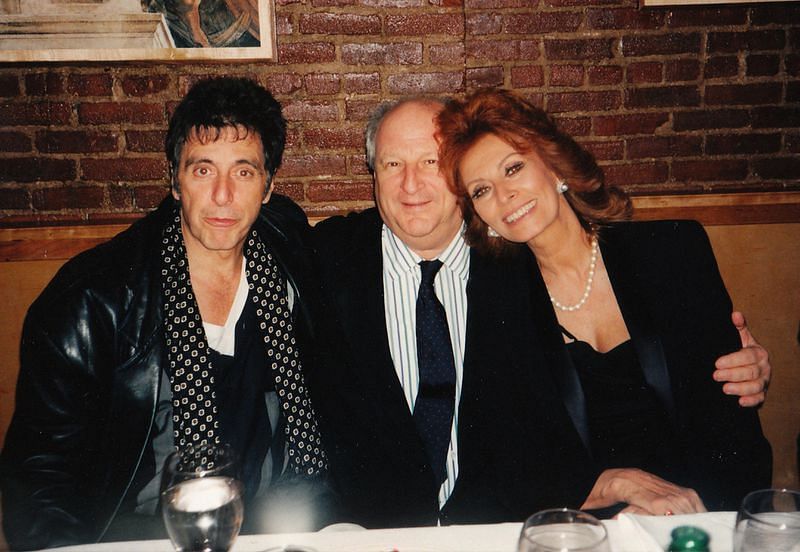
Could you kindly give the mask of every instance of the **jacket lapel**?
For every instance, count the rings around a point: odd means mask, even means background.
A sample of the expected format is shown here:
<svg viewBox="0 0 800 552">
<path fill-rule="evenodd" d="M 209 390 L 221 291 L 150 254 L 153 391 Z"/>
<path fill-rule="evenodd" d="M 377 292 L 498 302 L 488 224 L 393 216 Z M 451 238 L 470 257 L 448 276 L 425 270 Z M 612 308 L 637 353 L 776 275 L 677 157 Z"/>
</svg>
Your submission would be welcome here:
<svg viewBox="0 0 800 552">
<path fill-rule="evenodd" d="M 645 291 L 649 286 L 648 282 L 641 281 L 636 267 L 639 260 L 635 258 L 630 249 L 634 244 L 627 243 L 622 239 L 625 226 L 616 226 L 609 229 L 605 239 L 601 239 L 601 250 L 611 284 L 637 354 L 645 380 L 657 395 L 673 422 L 676 422 L 676 412 L 670 379 L 663 346 L 656 324 L 656 314 L 646 307 L 649 303 Z"/>
</svg>

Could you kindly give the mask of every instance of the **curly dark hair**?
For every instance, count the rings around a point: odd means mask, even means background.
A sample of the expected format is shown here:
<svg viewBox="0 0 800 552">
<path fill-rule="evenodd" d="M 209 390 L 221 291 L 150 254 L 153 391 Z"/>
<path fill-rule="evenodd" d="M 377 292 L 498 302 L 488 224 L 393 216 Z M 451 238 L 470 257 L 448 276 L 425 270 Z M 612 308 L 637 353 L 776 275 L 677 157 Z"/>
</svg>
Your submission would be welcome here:
<svg viewBox="0 0 800 552">
<path fill-rule="evenodd" d="M 171 118 L 165 141 L 165 149 L 170 168 L 173 190 L 179 191 L 176 176 L 182 150 L 188 138 L 196 135 L 212 141 L 218 138 L 223 129 L 233 127 L 245 131 L 243 138 L 250 132 L 257 134 L 262 142 L 265 159 L 265 168 L 268 174 L 267 189 L 271 185 L 272 179 L 281 162 L 286 140 L 286 122 L 282 114 L 280 103 L 263 87 L 251 79 L 228 77 L 217 77 L 199 81 L 193 86 L 176 108 Z"/>
<path fill-rule="evenodd" d="M 467 224 L 466 239 L 470 245 L 486 252 L 500 253 L 508 250 L 507 242 L 499 238 L 490 238 L 487 234 L 488 227 L 474 211 L 470 197 L 460 177 L 459 164 L 471 147 L 482 137 L 489 134 L 499 137 L 521 153 L 535 153 L 549 169 L 569 185 L 565 197 L 586 230 L 590 232 L 607 222 L 631 218 L 631 203 L 627 195 L 620 189 L 606 184 L 603 173 L 592 155 L 584 149 L 570 136 L 559 129 L 555 123 L 545 112 L 514 92 L 501 89 L 482 89 L 471 94 L 464 100 L 452 100 L 438 116 L 437 120 L 440 145 L 439 161 L 442 172 L 458 199 Z"/>
</svg>

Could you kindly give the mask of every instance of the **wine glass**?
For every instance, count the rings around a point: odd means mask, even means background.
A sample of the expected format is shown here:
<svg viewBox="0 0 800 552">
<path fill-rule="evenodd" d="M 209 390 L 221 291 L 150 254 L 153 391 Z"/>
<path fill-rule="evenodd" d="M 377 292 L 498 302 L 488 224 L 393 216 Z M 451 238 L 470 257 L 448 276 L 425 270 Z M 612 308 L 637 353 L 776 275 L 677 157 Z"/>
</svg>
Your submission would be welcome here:
<svg viewBox="0 0 800 552">
<path fill-rule="evenodd" d="M 609 547 L 606 529 L 599 520 L 588 514 L 580 511 L 565 508 L 540 511 L 528 518 L 524 524 L 518 542 L 518 552 L 609 552 Z"/>
<path fill-rule="evenodd" d="M 233 451 L 226 445 L 203 444 L 199 446 L 188 446 L 169 455 L 165 463 L 162 479 L 162 514 L 168 534 L 177 552 L 227 552 L 238 535 L 243 518 L 242 485 L 236 478 L 237 465 Z"/>
<path fill-rule="evenodd" d="M 766 489 L 752 492 L 744 498 L 738 512 L 734 537 L 734 552 L 800 552 L 800 492 L 786 489 Z"/>
</svg>

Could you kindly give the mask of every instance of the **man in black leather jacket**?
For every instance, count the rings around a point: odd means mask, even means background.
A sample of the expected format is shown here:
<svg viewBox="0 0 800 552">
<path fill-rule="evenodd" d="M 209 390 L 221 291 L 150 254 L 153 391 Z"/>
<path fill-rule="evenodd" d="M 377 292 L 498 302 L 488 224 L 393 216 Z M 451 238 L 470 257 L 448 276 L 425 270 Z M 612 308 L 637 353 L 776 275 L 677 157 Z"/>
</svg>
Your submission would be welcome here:
<svg viewBox="0 0 800 552">
<path fill-rule="evenodd" d="M 303 347 L 311 332 L 306 303 L 309 282 L 306 215 L 286 197 L 271 194 L 272 177 L 280 163 L 285 140 L 285 124 L 278 102 L 264 89 L 248 79 L 217 78 L 197 83 L 174 112 L 167 138 L 173 191 L 156 210 L 110 241 L 68 261 L 32 306 L 24 324 L 16 407 L 0 463 L 5 534 L 13 550 L 121 539 L 163 536 L 159 512 L 159 472 L 165 456 L 174 448 L 201 441 L 230 443 L 239 456 L 250 526 L 259 532 L 270 528 L 269 511 L 276 496 L 282 517 L 318 516 L 299 529 L 322 524 L 320 507 L 328 497 L 323 480 L 327 464 L 304 383 L 303 361 L 312 362 Z M 200 401 L 180 391 L 200 379 L 211 388 Z M 189 421 L 206 403 L 199 425 Z"/>
</svg>

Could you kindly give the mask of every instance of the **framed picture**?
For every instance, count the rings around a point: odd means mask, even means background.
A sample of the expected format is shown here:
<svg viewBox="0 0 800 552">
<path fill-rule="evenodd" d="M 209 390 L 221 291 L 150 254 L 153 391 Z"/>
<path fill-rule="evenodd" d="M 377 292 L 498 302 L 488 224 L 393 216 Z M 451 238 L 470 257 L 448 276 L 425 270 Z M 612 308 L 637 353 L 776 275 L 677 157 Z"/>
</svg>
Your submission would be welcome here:
<svg viewBox="0 0 800 552">
<path fill-rule="evenodd" d="M 273 59 L 275 50 L 274 8 L 272 0 L 99 0 L 89 3 L 84 0 L 0 0 L 0 62 L 87 61 L 161 60 L 165 61 L 198 60 Z"/>
</svg>

